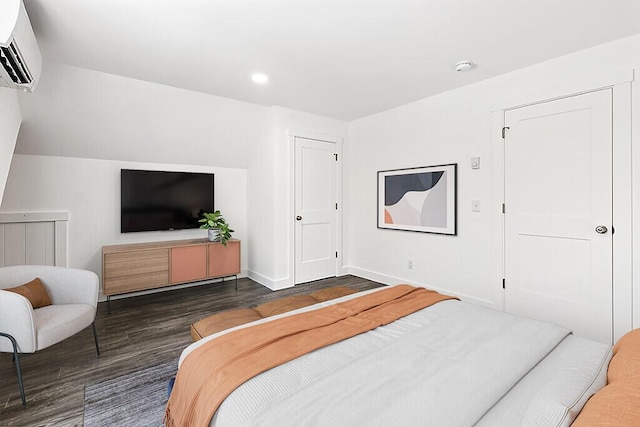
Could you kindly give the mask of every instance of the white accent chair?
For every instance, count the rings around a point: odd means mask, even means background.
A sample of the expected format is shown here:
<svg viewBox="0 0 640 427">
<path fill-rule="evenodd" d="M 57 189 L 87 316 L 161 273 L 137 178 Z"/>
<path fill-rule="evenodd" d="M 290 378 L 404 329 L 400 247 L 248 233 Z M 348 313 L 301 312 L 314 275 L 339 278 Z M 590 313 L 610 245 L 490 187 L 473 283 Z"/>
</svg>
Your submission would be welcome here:
<svg viewBox="0 0 640 427">
<path fill-rule="evenodd" d="M 100 355 L 95 323 L 99 286 L 99 280 L 96 274 L 90 271 L 52 266 L 15 266 L 0 268 L 0 352 L 13 353 L 23 405 L 26 405 L 24 390 L 19 360 L 19 353 L 33 353 L 48 347 L 76 334 L 90 325 L 92 325 L 97 355 Z M 52 305 L 34 309 L 28 299 L 19 294 L 2 290 L 31 282 L 35 277 L 40 278 L 51 300 Z"/>
</svg>

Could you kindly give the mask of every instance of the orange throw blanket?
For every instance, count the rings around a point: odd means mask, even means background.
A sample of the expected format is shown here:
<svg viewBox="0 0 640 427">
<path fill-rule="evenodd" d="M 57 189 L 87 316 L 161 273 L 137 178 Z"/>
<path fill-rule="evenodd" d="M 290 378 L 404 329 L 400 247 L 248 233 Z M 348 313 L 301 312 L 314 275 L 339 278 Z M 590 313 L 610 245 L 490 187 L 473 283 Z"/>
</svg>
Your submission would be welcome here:
<svg viewBox="0 0 640 427">
<path fill-rule="evenodd" d="M 254 376 L 310 352 L 389 323 L 440 301 L 456 298 L 422 288 L 418 288 L 407 285 L 399 285 L 326 307 L 282 318 L 269 322 L 234 331 L 216 338 L 196 349 L 185 358 L 177 374 L 175 383 L 165 411 L 165 422 L 169 427 L 180 426 L 208 426 L 213 415 L 224 399 L 239 386 Z"/>
</svg>

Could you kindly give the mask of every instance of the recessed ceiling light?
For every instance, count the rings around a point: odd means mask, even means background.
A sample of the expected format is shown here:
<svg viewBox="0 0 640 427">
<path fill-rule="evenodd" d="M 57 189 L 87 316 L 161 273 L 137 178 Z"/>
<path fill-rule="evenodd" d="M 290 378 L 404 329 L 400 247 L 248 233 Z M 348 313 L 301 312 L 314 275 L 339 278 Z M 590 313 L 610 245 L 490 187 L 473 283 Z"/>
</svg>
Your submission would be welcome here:
<svg viewBox="0 0 640 427">
<path fill-rule="evenodd" d="M 459 72 L 464 72 L 469 70 L 472 69 L 474 64 L 469 60 L 462 60 L 457 63 L 455 69 Z"/>
<path fill-rule="evenodd" d="M 253 82 L 257 84 L 266 84 L 268 81 L 269 80 L 267 75 L 260 73 L 254 73 L 251 77 Z"/>
</svg>

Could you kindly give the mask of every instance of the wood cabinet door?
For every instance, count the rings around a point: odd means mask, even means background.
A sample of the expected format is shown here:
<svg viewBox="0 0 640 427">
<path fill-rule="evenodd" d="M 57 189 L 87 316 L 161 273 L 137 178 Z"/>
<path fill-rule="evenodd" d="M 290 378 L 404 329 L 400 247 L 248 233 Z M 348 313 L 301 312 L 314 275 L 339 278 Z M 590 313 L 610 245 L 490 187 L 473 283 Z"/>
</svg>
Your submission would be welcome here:
<svg viewBox="0 0 640 427">
<path fill-rule="evenodd" d="M 207 245 L 198 245 L 194 246 L 175 247 L 171 249 L 171 283 L 180 283 L 201 280 L 207 278 Z"/>
<path fill-rule="evenodd" d="M 169 250 L 166 248 L 105 254 L 103 258 L 103 286 L 105 295 L 112 295 L 160 287 L 169 284 Z"/>
<path fill-rule="evenodd" d="M 227 243 L 226 247 L 219 243 L 214 243 L 208 244 L 208 277 L 214 277 L 236 275 L 240 273 L 240 241 L 231 241 Z"/>
</svg>

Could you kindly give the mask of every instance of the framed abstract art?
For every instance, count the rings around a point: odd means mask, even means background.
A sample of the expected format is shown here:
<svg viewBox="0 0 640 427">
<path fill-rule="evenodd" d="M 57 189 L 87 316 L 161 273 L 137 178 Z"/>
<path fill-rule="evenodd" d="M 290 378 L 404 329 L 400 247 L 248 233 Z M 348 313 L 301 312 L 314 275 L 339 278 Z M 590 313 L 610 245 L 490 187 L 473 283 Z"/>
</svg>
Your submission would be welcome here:
<svg viewBox="0 0 640 427">
<path fill-rule="evenodd" d="M 442 165 L 382 171 L 378 171 L 378 228 L 455 235 L 456 231 L 456 190 L 457 164 Z"/>
</svg>

